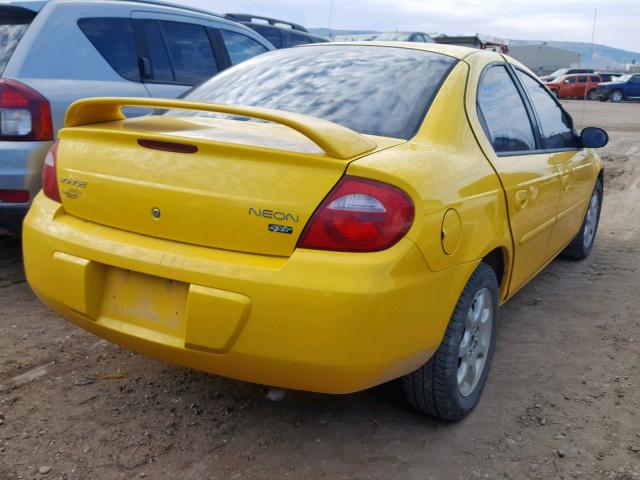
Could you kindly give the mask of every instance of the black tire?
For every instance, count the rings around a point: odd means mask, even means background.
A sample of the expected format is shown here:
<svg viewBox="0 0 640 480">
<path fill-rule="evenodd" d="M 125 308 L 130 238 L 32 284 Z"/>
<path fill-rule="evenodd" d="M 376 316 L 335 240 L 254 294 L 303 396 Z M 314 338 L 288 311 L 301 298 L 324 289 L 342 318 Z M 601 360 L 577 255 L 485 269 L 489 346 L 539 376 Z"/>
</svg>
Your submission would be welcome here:
<svg viewBox="0 0 640 480">
<path fill-rule="evenodd" d="M 561 254 L 562 257 L 573 260 L 583 260 L 589 255 L 593 247 L 598 228 L 602 204 L 603 194 L 603 182 L 598 178 L 590 201 L 590 205 L 588 208 L 580 230 L 568 246 L 564 250 Z M 595 223 L 590 226 L 587 224 L 594 219 L 590 218 L 591 202 L 597 194 L 597 198 L 595 204 L 597 207 L 595 214 Z M 587 242 L 587 236 L 591 239 Z M 591 232 L 591 227 L 594 230 Z"/>
<path fill-rule="evenodd" d="M 435 354 L 421 367 L 403 378 L 405 397 L 416 410 L 436 418 L 448 421 L 459 421 L 474 409 L 479 400 L 488 376 L 495 348 L 495 342 L 499 310 L 499 285 L 494 270 L 485 263 L 481 263 L 468 281 L 457 303 L 441 344 Z M 486 291 L 490 293 L 492 313 L 491 333 L 487 352 L 477 382 L 470 392 L 463 395 L 458 380 L 458 370 L 461 364 L 460 349 L 466 330 L 465 324 L 477 295 Z"/>
<path fill-rule="evenodd" d="M 592 90 L 587 93 L 586 99 L 593 101 L 594 101 L 598 98 L 596 90 Z"/>
<path fill-rule="evenodd" d="M 609 94 L 609 99 L 614 103 L 618 103 L 622 101 L 623 99 L 623 95 L 622 91 L 618 90 L 614 90 Z"/>
</svg>

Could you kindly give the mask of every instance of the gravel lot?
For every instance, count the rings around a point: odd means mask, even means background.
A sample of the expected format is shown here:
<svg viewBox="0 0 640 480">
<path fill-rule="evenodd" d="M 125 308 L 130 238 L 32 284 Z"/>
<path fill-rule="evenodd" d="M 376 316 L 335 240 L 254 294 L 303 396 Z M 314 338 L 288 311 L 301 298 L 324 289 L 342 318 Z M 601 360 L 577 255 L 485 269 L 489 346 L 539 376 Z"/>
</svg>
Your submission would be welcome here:
<svg viewBox="0 0 640 480">
<path fill-rule="evenodd" d="M 536 478 L 551 479 L 640 479 L 640 154 L 640 105 L 574 101 L 565 103 L 578 124 L 606 127 L 612 142 L 601 152 L 606 164 L 605 208 L 593 256 L 582 263 L 557 260 L 504 307 L 493 369 L 481 403 L 472 415 L 459 424 L 441 424 L 414 413 L 405 405 L 394 383 L 354 395 L 336 396 L 291 392 L 278 404 L 265 400 L 265 388 L 191 371 L 130 353 L 71 326 L 41 305 L 24 281 L 18 241 L 0 239 L 0 478 L 97 479 L 134 478 L 227 479 L 231 478 L 380 479 Z"/>
</svg>

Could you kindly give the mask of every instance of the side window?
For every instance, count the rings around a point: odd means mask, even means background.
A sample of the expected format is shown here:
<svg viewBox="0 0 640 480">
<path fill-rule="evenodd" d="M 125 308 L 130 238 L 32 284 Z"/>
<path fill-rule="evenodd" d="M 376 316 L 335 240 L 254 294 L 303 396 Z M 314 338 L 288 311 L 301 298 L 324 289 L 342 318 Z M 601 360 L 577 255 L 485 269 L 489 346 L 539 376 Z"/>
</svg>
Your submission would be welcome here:
<svg viewBox="0 0 640 480">
<path fill-rule="evenodd" d="M 170 83 L 175 81 L 167 49 L 157 20 L 143 20 L 136 23 L 137 29 L 144 38 L 142 52 L 141 52 L 145 65 L 143 73 L 143 80 L 149 80 L 162 83 Z M 145 59 L 149 61 L 147 66 Z M 149 71 L 146 71 L 148 67 Z"/>
<path fill-rule="evenodd" d="M 568 83 L 576 83 L 576 77 L 569 77 L 564 80 Z"/>
<path fill-rule="evenodd" d="M 228 52 L 231 63 L 234 65 L 248 59 L 268 51 L 265 47 L 253 39 L 242 34 L 236 32 L 225 30 L 221 30 L 222 37 L 226 48 Z"/>
<path fill-rule="evenodd" d="M 579 76 L 577 81 L 579 82 L 577 83 L 587 83 L 587 76 Z"/>
<path fill-rule="evenodd" d="M 477 100 L 480 115 L 484 122 L 487 133 L 496 153 L 513 152 L 521 152 L 535 149 L 535 139 L 531 123 L 522 99 L 511 77 L 503 65 L 488 67 L 481 77 Z"/>
<path fill-rule="evenodd" d="M 286 32 L 286 34 L 288 38 L 288 45 L 289 47 L 293 47 L 299 45 L 307 44 L 311 43 L 311 41 L 308 37 L 292 32 Z"/>
<path fill-rule="evenodd" d="M 173 67 L 176 83 L 188 85 L 195 85 L 218 72 L 218 68 L 206 28 L 201 25 L 161 20 L 160 25 L 166 43 L 171 63 Z"/>
<path fill-rule="evenodd" d="M 578 140 L 574 134 L 570 117 L 563 110 L 542 84 L 524 72 L 518 70 L 518 75 L 526 90 L 530 98 L 539 120 L 541 132 L 543 139 L 543 145 L 545 149 L 570 149 L 578 147 Z"/>
<path fill-rule="evenodd" d="M 273 45 L 277 49 L 283 48 L 282 37 L 281 33 L 279 29 L 266 26 L 255 25 L 251 25 L 251 28 L 258 33 Z"/>
<path fill-rule="evenodd" d="M 138 65 L 138 56 L 132 23 L 129 18 L 84 18 L 78 20 L 78 25 L 81 30 L 100 54 L 117 73 L 126 79 L 134 81 L 140 81 L 140 73 Z"/>
</svg>

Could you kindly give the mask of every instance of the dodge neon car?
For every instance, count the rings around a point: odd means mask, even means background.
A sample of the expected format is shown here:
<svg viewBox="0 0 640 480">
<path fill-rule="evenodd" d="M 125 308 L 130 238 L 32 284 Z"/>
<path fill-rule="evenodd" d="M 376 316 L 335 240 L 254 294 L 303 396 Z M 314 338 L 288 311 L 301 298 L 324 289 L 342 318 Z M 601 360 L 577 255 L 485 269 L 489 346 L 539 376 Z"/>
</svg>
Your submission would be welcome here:
<svg viewBox="0 0 640 480">
<path fill-rule="evenodd" d="M 29 284 L 43 301 L 67 319 L 96 334 L 135 351 L 200 370 L 270 386 L 330 393 L 354 392 L 403 376 L 407 399 L 418 410 L 441 419 L 458 420 L 470 412 L 479 400 L 494 354 L 499 305 L 507 301 L 559 253 L 578 260 L 588 255 L 594 243 L 602 198 L 602 163 L 591 148 L 606 144 L 606 132 L 590 127 L 578 135 L 559 103 L 523 65 L 498 53 L 437 44 L 366 42 L 307 46 L 267 53 L 224 71 L 179 100 L 100 98 L 77 101 L 67 111 L 66 124 L 45 162 L 43 190 L 34 201 L 23 227 L 24 259 Z M 126 119 L 122 107 L 162 109 L 154 115 Z"/>
</svg>

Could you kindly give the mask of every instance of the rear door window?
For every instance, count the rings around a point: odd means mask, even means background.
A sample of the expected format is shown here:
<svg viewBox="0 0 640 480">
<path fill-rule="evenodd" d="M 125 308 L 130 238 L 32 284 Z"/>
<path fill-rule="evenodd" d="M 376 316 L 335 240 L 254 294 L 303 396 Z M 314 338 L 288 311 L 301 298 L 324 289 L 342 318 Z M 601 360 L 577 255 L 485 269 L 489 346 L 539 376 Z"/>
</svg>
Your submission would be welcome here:
<svg viewBox="0 0 640 480">
<path fill-rule="evenodd" d="M 140 81 L 140 73 L 138 63 L 138 56 L 132 22 L 129 18 L 83 18 L 78 21 L 78 26 L 100 54 L 117 73 L 126 79 L 134 81 Z"/>
<path fill-rule="evenodd" d="M 194 85 L 212 76 L 219 71 L 210 39 L 206 29 L 203 25 L 161 20 L 159 24 L 166 43 L 176 82 L 185 85 Z"/>
<path fill-rule="evenodd" d="M 481 77 L 477 100 L 480 116 L 483 121 L 486 133 L 490 140 L 496 153 L 509 153 L 530 151 L 536 149 L 535 138 L 531 122 L 523 100 L 505 66 L 497 65 L 488 68 Z"/>
<path fill-rule="evenodd" d="M 578 83 L 587 83 L 587 76 L 579 76 L 578 79 Z"/>
<path fill-rule="evenodd" d="M 236 64 L 260 54 L 268 51 L 266 47 L 265 47 L 255 40 L 245 35 L 236 32 L 225 30 L 221 30 L 222 37 L 232 65 Z"/>
<path fill-rule="evenodd" d="M 164 39 L 157 20 L 141 20 L 136 22 L 139 34 L 142 36 L 141 49 L 141 59 L 143 63 L 143 80 L 161 83 L 174 83 L 175 79 L 168 52 Z"/>
<path fill-rule="evenodd" d="M 21 8 L 7 6 L 5 7 L 0 7 L 0 74 L 2 74 L 14 51 L 36 14 L 37 13 Z"/>
<path fill-rule="evenodd" d="M 574 149 L 578 147 L 578 140 L 573 130 L 571 119 L 541 83 L 522 71 L 518 70 L 517 73 L 528 94 L 532 104 L 538 116 L 543 143 L 545 149 Z"/>
</svg>

